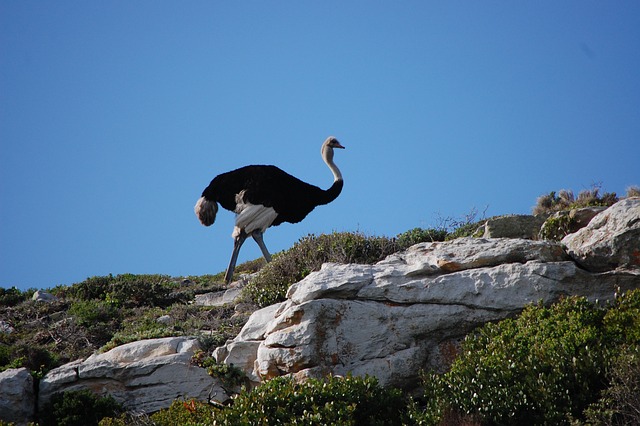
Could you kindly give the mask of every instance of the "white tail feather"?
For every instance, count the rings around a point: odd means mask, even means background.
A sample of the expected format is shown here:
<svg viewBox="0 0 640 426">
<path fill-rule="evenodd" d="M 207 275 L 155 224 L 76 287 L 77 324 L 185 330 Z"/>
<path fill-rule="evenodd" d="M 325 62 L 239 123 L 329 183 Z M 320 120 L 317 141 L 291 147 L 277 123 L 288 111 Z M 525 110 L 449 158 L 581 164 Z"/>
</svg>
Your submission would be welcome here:
<svg viewBox="0 0 640 426">
<path fill-rule="evenodd" d="M 244 191 L 236 196 L 236 213 L 237 213 L 234 230 L 231 236 L 235 239 L 243 230 L 246 234 L 250 234 L 254 231 L 259 230 L 263 233 L 271 225 L 278 215 L 274 209 L 270 207 L 266 207 L 262 205 L 254 205 L 244 201 L 243 199 Z"/>
<path fill-rule="evenodd" d="M 218 208 L 217 203 L 214 201 L 207 200 L 205 197 L 201 197 L 197 202 L 194 208 L 194 211 L 199 220 L 204 226 L 208 226 L 212 225 L 215 221 Z"/>
</svg>

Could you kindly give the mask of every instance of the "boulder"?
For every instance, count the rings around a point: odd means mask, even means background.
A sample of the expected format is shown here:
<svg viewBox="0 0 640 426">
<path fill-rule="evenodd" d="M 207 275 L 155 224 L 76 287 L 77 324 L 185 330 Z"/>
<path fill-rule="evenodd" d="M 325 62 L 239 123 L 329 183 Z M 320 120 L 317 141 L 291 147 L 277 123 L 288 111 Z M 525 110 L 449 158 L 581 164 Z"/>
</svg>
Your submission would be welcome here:
<svg viewBox="0 0 640 426">
<path fill-rule="evenodd" d="M 194 305 L 215 307 L 216 306 L 223 306 L 229 304 L 234 304 L 238 299 L 240 295 L 242 288 L 240 287 L 234 287 L 224 291 L 212 292 L 196 295 Z"/>
<path fill-rule="evenodd" d="M 591 220 L 587 226 L 572 234 L 567 235 L 561 242 L 566 246 L 568 254 L 582 267 L 590 271 L 599 272 L 613 270 L 617 268 L 625 268 L 640 269 L 640 197 L 631 197 L 620 201 L 597 215 Z"/>
<path fill-rule="evenodd" d="M 33 378 L 26 368 L 20 368 L 18 369 L 10 369 L 0 372 L 0 420 L 9 423 L 14 423 L 19 426 L 25 425 L 29 422 L 33 420 L 35 412 L 35 406 L 34 385 Z"/>
<path fill-rule="evenodd" d="M 232 282 L 227 289 L 219 291 L 200 294 L 195 296 L 194 304 L 202 306 L 222 306 L 230 304 L 235 304 L 240 298 L 242 289 L 250 278 L 246 276 L 242 276 L 240 280 Z"/>
<path fill-rule="evenodd" d="M 126 408 L 140 412 L 151 413 L 167 407 L 177 398 L 193 398 L 203 401 L 213 399 L 222 402 L 229 398 L 216 380 L 208 375 L 206 370 L 191 363 L 192 355 L 200 347 L 196 339 L 185 337 L 170 337 L 167 338 L 144 340 L 123 345 L 101 354 L 95 354 L 84 360 L 75 361 L 50 371 L 40 382 L 39 407 L 43 408 L 53 394 L 72 390 L 89 389 L 100 395 L 109 394 Z"/>
<path fill-rule="evenodd" d="M 542 216 L 522 215 L 507 215 L 488 219 L 485 223 L 483 238 L 516 238 L 533 239 L 537 238 L 540 229 L 546 218 Z"/>
<path fill-rule="evenodd" d="M 156 319 L 156 322 L 160 324 L 167 325 L 171 324 L 173 321 L 172 317 L 169 315 L 162 315 Z"/>
<path fill-rule="evenodd" d="M 38 302 L 52 302 L 57 300 L 59 299 L 55 296 L 47 292 L 41 290 L 37 290 L 32 296 L 32 300 Z"/>
<path fill-rule="evenodd" d="M 452 358 L 451 353 L 462 337 L 478 326 L 515 315 L 527 305 L 541 301 L 550 304 L 570 295 L 586 296 L 592 300 L 611 300 L 617 292 L 640 287 L 640 271 L 616 271 L 592 273 L 579 268 L 566 254 L 559 243 L 518 239 L 485 239 L 464 238 L 447 242 L 422 243 L 373 265 L 350 265 L 328 264 L 290 287 L 285 303 L 256 312 L 239 335 L 216 352 L 217 361 L 238 364 L 243 357 L 248 361 L 244 364 L 253 382 L 286 374 L 301 378 L 334 374 L 375 375 L 382 384 L 409 388 L 418 382 L 418 372 L 424 369 L 444 370 Z"/>
</svg>

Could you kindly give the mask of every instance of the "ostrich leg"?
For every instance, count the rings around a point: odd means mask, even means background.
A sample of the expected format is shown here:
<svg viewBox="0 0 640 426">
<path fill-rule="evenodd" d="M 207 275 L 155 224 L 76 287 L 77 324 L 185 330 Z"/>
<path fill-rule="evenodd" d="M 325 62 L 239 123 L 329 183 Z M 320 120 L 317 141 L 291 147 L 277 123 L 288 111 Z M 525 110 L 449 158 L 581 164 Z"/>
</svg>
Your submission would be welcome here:
<svg viewBox="0 0 640 426">
<path fill-rule="evenodd" d="M 241 231 L 238 236 L 234 240 L 234 246 L 232 256 L 225 275 L 225 283 L 228 284 L 231 282 L 236 264 L 239 252 L 242 245 L 248 236 L 244 231 Z"/>
<path fill-rule="evenodd" d="M 267 262 L 271 262 L 271 256 L 263 241 L 263 232 L 259 231 L 255 230 L 257 231 L 252 232 L 252 236 L 260 248 L 264 257 Z"/>
</svg>

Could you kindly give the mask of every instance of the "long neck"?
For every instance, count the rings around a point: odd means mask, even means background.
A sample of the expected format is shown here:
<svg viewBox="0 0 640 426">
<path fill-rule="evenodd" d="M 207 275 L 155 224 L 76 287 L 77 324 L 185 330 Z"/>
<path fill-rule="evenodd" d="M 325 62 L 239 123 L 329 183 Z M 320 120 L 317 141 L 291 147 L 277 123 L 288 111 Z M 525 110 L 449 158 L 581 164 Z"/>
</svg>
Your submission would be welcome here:
<svg viewBox="0 0 640 426">
<path fill-rule="evenodd" d="M 324 161 L 327 165 L 331 171 L 334 177 L 334 182 L 343 180 L 342 176 L 340 171 L 333 161 L 334 152 L 332 147 L 327 146 L 323 146 L 321 154 Z"/>
<path fill-rule="evenodd" d="M 334 181 L 330 188 L 323 192 L 323 196 L 321 200 L 319 200 L 319 204 L 326 204 L 334 200 L 341 193 L 343 186 L 343 179 L 340 171 L 333 161 L 333 148 L 328 146 L 323 146 L 321 151 L 323 160 L 327 165 L 331 171 L 334 177 Z"/>
</svg>

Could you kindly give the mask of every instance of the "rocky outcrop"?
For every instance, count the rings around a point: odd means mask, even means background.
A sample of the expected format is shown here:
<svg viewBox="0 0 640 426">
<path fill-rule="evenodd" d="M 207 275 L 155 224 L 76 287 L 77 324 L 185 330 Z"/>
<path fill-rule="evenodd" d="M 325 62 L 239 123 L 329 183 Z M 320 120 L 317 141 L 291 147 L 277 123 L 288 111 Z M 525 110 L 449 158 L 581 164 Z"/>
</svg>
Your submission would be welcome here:
<svg viewBox="0 0 640 426">
<path fill-rule="evenodd" d="M 224 391 L 213 378 L 208 375 L 206 370 L 190 363 L 195 350 L 200 349 L 196 339 L 184 337 L 172 337 L 167 338 L 144 340 L 123 345 L 101 354 L 95 354 L 87 359 L 70 363 L 50 371 L 40 382 L 39 405 L 41 410 L 55 393 L 73 390 L 89 389 L 100 395 L 110 394 L 126 408 L 139 412 L 154 412 L 167 407 L 177 398 L 194 398 L 205 401 L 212 399 L 223 401 L 228 398 Z"/>
<path fill-rule="evenodd" d="M 34 383 L 33 378 L 26 368 L 20 368 L 18 369 L 10 369 L 0 373 L 0 420 L 22 426 L 33 420 L 35 403 L 34 388 Z"/>
<path fill-rule="evenodd" d="M 605 271 L 617 268 L 640 268 L 640 196 L 622 200 L 592 219 L 587 226 L 574 233 L 565 237 L 562 241 L 571 257 L 584 268 L 591 271 Z"/>
<path fill-rule="evenodd" d="M 609 300 L 618 292 L 640 287 L 640 197 L 623 200 L 593 217 L 597 209 L 580 215 L 583 229 L 564 238 L 563 243 L 529 240 L 533 227 L 530 218 L 514 217 L 501 218 L 502 224 L 485 225 L 485 235 L 516 234 L 527 238 L 464 238 L 447 242 L 421 243 L 373 265 L 327 264 L 290 288 L 285 302 L 270 306 L 253 313 L 238 336 L 213 352 L 216 360 L 242 368 L 254 384 L 275 376 L 290 375 L 301 378 L 334 374 L 375 375 L 381 384 L 409 388 L 418 382 L 418 372 L 424 369 L 444 370 L 455 356 L 459 341 L 470 331 L 483 324 L 516 315 L 528 304 L 540 302 L 549 304 L 571 295 L 585 296 L 592 300 Z M 0 420 L 31 419 L 36 400 L 41 410 L 55 393 L 79 389 L 90 389 L 99 394 L 110 394 L 128 409 L 150 413 L 169 406 L 177 398 L 224 401 L 229 398 L 216 379 L 211 378 L 205 370 L 192 364 L 191 357 L 199 346 L 194 338 L 175 337 L 134 342 L 51 370 L 41 381 L 39 395 L 34 397 L 32 376 L 24 369 L 0 372 Z M 237 303 L 238 287 L 226 291 L 199 297 L 195 303 L 205 305 Z M 172 322 L 171 317 L 163 316 L 157 321 Z"/>
<path fill-rule="evenodd" d="M 327 264 L 290 288 L 285 302 L 256 312 L 239 335 L 214 353 L 217 360 L 244 367 L 254 382 L 282 375 L 304 377 L 334 374 L 375 375 L 383 385 L 410 387 L 417 382 L 419 371 L 426 368 L 441 370 L 446 367 L 458 341 L 471 330 L 485 323 L 515 315 L 528 304 L 540 302 L 549 304 L 569 295 L 585 296 L 592 300 L 612 299 L 617 292 L 640 287 L 640 270 L 633 261 L 639 240 L 635 232 L 637 209 L 635 201 L 627 201 L 597 216 L 575 241 L 585 241 L 580 252 L 569 239 L 571 257 L 560 243 L 506 238 L 488 239 L 465 238 L 452 241 L 418 244 L 375 265 L 349 265 Z M 599 243 L 611 239 L 618 248 L 608 250 L 602 257 L 612 256 L 616 261 L 601 262 L 602 268 L 583 269 L 584 259 L 599 260 Z M 604 224 L 612 227 L 602 236 Z"/>
</svg>

